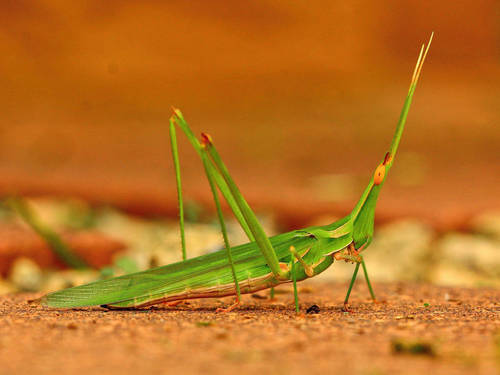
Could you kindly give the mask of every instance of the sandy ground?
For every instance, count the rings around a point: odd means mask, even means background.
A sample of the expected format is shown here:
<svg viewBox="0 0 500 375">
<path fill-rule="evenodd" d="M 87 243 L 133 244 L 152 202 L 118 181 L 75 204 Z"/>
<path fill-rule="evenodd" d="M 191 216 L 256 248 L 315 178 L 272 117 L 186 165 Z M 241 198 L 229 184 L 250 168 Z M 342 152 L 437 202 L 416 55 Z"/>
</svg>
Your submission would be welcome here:
<svg viewBox="0 0 500 375">
<path fill-rule="evenodd" d="M 106 311 L 102 309 L 54 310 L 26 304 L 34 295 L 21 294 L 0 299 L 0 357 L 2 374 L 51 374 L 55 373 L 76 374 L 180 373 L 297 374 L 341 373 L 346 374 L 387 374 L 394 373 L 421 374 L 427 372 L 434 374 L 493 374 L 500 369 L 500 318 L 500 294 L 499 290 L 451 288 L 411 284 L 376 284 L 376 290 L 383 303 L 373 304 L 367 299 L 366 287 L 360 283 L 355 288 L 352 300 L 353 313 L 343 313 L 340 306 L 347 285 L 309 282 L 301 286 L 301 311 L 316 303 L 319 307 L 320 313 L 296 315 L 291 308 L 292 294 L 288 287 L 283 287 L 274 302 L 253 296 L 246 296 L 242 309 L 227 314 L 215 313 L 215 308 L 231 301 L 207 300 L 174 307 L 160 307 L 142 311 Z M 416 354 L 404 349 L 400 354 L 394 349 L 394 345 L 409 348 L 417 343 L 428 353 Z"/>
</svg>

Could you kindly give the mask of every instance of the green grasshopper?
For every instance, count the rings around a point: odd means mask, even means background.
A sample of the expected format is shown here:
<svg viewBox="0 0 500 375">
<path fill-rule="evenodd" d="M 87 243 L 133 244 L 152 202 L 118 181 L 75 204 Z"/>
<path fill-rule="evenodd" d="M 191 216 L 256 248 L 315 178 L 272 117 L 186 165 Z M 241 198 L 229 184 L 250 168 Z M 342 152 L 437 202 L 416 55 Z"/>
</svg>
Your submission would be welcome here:
<svg viewBox="0 0 500 375">
<path fill-rule="evenodd" d="M 423 64 L 432 40 L 432 34 L 427 46 L 422 45 L 405 102 L 389 150 L 377 167 L 366 189 L 350 214 L 340 220 L 326 226 L 314 226 L 269 237 L 265 233 L 256 216 L 244 198 L 219 155 L 210 136 L 203 133 L 200 141 L 195 137 L 180 110 L 175 109 L 170 121 L 170 137 L 176 177 L 179 208 L 181 241 L 183 261 L 161 267 L 70 288 L 45 295 L 38 301 L 46 306 L 64 308 L 99 305 L 110 309 L 137 308 L 165 302 L 176 303 L 187 299 L 236 296 L 236 302 L 223 311 L 230 311 L 241 302 L 241 294 L 252 293 L 286 283 L 293 282 L 296 312 L 299 312 L 297 282 L 316 276 L 332 265 L 336 259 L 356 263 L 344 303 L 344 309 L 348 310 L 348 300 L 361 264 L 371 296 L 375 301 L 366 266 L 360 253 L 368 247 L 373 237 L 375 207 L 381 189 L 392 166 Z M 186 250 L 184 230 L 184 215 L 181 178 L 177 144 L 176 127 L 182 130 L 200 157 L 212 192 L 226 249 L 186 260 Z M 234 247 L 230 246 L 219 198 L 219 193 L 223 196 L 249 239 L 248 243 Z"/>
</svg>

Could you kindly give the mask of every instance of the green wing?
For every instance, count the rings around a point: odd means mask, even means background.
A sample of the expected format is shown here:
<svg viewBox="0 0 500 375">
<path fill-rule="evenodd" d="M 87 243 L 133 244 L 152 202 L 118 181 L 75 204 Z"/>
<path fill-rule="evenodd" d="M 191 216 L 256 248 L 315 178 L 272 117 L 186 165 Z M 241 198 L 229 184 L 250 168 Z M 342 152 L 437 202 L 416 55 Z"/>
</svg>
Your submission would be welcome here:
<svg viewBox="0 0 500 375">
<path fill-rule="evenodd" d="M 229 285 L 234 283 L 233 277 L 225 249 L 216 252 L 145 271 L 99 281 L 47 294 L 39 300 L 45 306 L 67 308 L 98 305 L 108 305 L 125 307 L 136 306 L 163 298 L 180 294 L 187 291 L 194 291 L 222 285 Z M 319 239 L 313 235 L 315 229 L 332 231 L 346 223 L 348 217 L 333 224 L 323 227 L 313 227 L 281 234 L 269 238 L 280 262 L 290 263 L 291 257 L 289 249 L 293 245 L 299 254 L 304 254 L 306 250 L 315 249 L 305 254 L 305 259 L 313 264 L 318 258 L 346 247 L 352 240 L 352 235 L 349 230 L 345 235 Z M 256 243 L 250 242 L 231 249 L 238 281 L 243 283 L 248 280 L 265 276 L 272 273 Z M 331 264 L 329 256 L 323 266 L 318 268 L 317 273 L 321 272 Z"/>
<path fill-rule="evenodd" d="M 136 305 L 171 295 L 175 295 L 184 291 L 231 283 L 233 279 L 225 249 L 219 251 L 180 262 L 149 270 L 100 281 L 47 294 L 39 301 L 43 304 L 52 307 L 62 307 L 66 308 L 107 304 L 131 305 Z M 253 242 L 231 248 L 239 281 L 265 275 L 271 272 L 256 244 Z M 314 238 L 308 237 L 296 237 L 294 232 L 288 232 L 271 238 L 271 242 L 276 250 L 279 260 L 287 263 L 290 259 L 289 248 L 293 244 L 299 251 L 303 251 L 314 242 Z"/>
</svg>

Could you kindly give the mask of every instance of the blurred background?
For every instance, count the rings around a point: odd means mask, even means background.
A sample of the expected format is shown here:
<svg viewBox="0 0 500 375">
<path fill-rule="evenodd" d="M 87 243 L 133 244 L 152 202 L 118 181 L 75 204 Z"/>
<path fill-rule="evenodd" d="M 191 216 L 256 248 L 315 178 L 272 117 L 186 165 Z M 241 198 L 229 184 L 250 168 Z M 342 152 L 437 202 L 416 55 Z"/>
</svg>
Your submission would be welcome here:
<svg viewBox="0 0 500 375">
<path fill-rule="evenodd" d="M 0 2 L 0 113 L 0 194 L 77 200 L 87 214 L 92 208 L 105 206 L 149 218 L 158 216 L 175 219 L 177 206 L 167 124 L 172 105 L 181 109 L 196 134 L 209 132 L 248 202 L 280 230 L 328 222 L 349 212 L 388 147 L 406 94 L 420 47 L 434 30 L 435 37 L 417 89 L 398 156 L 378 205 L 377 224 L 397 227 L 392 231 L 400 236 L 408 225 L 416 241 L 424 239 L 426 249 L 432 253 L 441 245 L 434 242 L 452 234 L 467 261 L 476 262 L 477 256 L 469 256 L 470 244 L 481 233 L 479 253 L 497 256 L 499 228 L 500 138 L 500 5 L 493 0 L 442 2 L 391 1 L 381 3 L 326 1 L 299 2 L 271 1 L 241 2 L 215 1 L 23 1 Z M 187 198 L 194 212 L 210 209 L 210 193 L 198 158 L 180 135 L 181 163 Z M 395 239 L 394 252 L 410 241 Z M 69 221 L 60 224 L 47 218 L 57 228 L 66 228 Z M 414 279 L 437 280 L 426 273 Z M 59 212 L 45 202 L 45 212 Z M 498 268 L 489 271 L 492 280 L 497 278 Z M 416 257 L 426 258 L 418 247 Z M 460 252 L 451 246 L 450 255 Z"/>
</svg>

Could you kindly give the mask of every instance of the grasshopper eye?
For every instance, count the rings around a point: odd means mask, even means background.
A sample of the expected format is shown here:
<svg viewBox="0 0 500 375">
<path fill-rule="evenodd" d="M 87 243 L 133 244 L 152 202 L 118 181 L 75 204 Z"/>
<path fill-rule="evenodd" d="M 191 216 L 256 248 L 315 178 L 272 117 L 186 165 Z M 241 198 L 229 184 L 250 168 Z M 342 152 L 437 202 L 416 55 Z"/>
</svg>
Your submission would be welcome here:
<svg viewBox="0 0 500 375">
<path fill-rule="evenodd" d="M 385 165 L 384 164 L 380 164 L 377 168 L 374 174 L 374 185 L 379 185 L 383 180 L 385 175 L 386 169 Z"/>
</svg>

